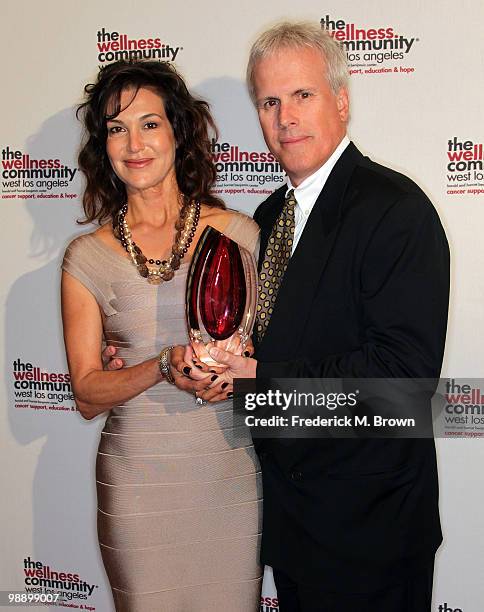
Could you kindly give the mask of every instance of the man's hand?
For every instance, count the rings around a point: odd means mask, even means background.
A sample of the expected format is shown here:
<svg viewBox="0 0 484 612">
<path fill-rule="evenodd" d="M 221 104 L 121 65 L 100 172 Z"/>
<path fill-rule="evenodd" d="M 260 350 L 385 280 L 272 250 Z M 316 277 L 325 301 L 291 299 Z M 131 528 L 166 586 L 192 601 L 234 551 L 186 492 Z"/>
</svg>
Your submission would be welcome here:
<svg viewBox="0 0 484 612">
<path fill-rule="evenodd" d="M 121 359 L 116 357 L 116 347 L 108 345 L 102 352 L 103 369 L 109 371 L 115 371 L 124 368 L 124 361 Z"/>
<path fill-rule="evenodd" d="M 206 401 L 215 402 L 230 398 L 233 394 L 233 380 L 236 378 L 256 378 L 257 362 L 255 359 L 242 356 L 237 356 L 213 346 L 209 351 L 212 358 L 227 368 L 218 375 L 218 380 L 212 382 L 210 388 L 196 394 Z"/>
<path fill-rule="evenodd" d="M 212 347 L 209 351 L 212 358 L 222 365 L 226 366 L 223 375 L 232 382 L 234 378 L 256 378 L 257 361 L 255 359 L 242 356 L 233 355 L 233 354 L 216 347 Z"/>
</svg>

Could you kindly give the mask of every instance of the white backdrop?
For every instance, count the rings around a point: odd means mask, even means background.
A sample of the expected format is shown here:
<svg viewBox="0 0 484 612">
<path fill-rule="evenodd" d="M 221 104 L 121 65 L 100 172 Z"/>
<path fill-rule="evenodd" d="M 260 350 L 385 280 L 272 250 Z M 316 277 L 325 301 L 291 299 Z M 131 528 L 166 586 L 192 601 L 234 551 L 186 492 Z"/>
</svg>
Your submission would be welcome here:
<svg viewBox="0 0 484 612">
<path fill-rule="evenodd" d="M 193 90 L 210 101 L 221 132 L 213 154 L 229 152 L 229 162 L 218 156 L 219 189 L 229 206 L 249 212 L 283 179 L 278 167 L 237 167 L 242 152 L 261 153 L 266 151 L 243 81 L 249 44 L 267 25 L 284 18 L 308 19 L 336 30 L 336 36 L 347 43 L 351 66 L 351 137 L 364 153 L 414 178 L 434 201 L 446 229 L 452 251 L 452 294 L 444 376 L 479 377 L 484 369 L 480 346 L 483 336 L 484 255 L 480 233 L 484 222 L 483 122 L 484 6 L 481 0 L 408 0 L 405 5 L 393 1 L 307 0 L 299 10 L 291 0 L 247 1 L 243 5 L 224 1 L 169 3 L 156 2 L 52 0 L 2 3 L 0 10 L 2 59 L 1 135 L 0 139 L 2 239 L 2 300 L 5 305 L 2 322 L 4 383 L 0 398 L 2 481 L 0 590 L 24 590 L 35 570 L 75 573 L 85 599 L 73 600 L 69 607 L 111 612 L 111 597 L 98 552 L 95 528 L 94 459 L 102 419 L 87 423 L 73 410 L 62 343 L 58 295 L 60 258 L 66 245 L 81 230 L 74 221 L 81 216 L 79 199 L 83 184 L 75 163 L 80 131 L 72 110 L 81 99 L 83 84 L 92 81 L 105 56 L 131 39 L 154 58 L 173 59 Z M 484 598 L 484 529 L 479 510 L 484 501 L 480 465 L 484 458 L 482 439 L 438 440 L 444 543 L 437 556 L 434 607 L 438 612 L 480 612 Z M 262 612 L 277 611 L 271 585 L 267 581 Z"/>
</svg>

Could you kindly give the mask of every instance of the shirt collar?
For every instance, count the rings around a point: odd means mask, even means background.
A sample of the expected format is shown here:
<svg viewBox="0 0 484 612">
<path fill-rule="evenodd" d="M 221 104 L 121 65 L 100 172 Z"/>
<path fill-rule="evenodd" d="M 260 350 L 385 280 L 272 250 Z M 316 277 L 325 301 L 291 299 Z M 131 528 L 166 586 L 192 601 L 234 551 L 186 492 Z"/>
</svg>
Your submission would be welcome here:
<svg viewBox="0 0 484 612">
<path fill-rule="evenodd" d="M 336 163 L 350 142 L 349 137 L 345 135 L 335 150 L 325 163 L 315 172 L 304 180 L 298 187 L 294 188 L 288 176 L 287 187 L 286 195 L 289 190 L 294 189 L 294 194 L 298 205 L 303 212 L 309 212 L 311 211 L 331 172 Z"/>
</svg>

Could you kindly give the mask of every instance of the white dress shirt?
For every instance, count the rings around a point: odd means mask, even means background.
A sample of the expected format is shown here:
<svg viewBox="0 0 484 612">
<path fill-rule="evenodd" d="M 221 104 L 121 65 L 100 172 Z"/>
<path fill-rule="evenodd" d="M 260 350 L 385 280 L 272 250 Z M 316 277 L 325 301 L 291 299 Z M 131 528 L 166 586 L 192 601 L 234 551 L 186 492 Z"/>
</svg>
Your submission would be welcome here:
<svg viewBox="0 0 484 612">
<path fill-rule="evenodd" d="M 349 138 L 345 135 L 340 143 L 327 161 L 318 170 L 308 177 L 296 188 L 293 187 L 289 178 L 287 180 L 287 187 L 286 196 L 289 189 L 294 189 L 294 193 L 297 203 L 295 207 L 295 232 L 291 256 L 294 253 L 310 214 L 314 205 L 328 178 L 330 173 L 338 160 L 350 142 Z"/>
</svg>

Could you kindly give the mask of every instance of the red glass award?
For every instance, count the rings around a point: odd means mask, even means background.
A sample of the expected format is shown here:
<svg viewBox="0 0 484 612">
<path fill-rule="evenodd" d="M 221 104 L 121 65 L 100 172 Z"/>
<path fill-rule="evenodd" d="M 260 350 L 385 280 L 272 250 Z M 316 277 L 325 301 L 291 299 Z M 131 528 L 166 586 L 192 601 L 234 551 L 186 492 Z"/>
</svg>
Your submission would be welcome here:
<svg viewBox="0 0 484 612">
<path fill-rule="evenodd" d="M 257 276 L 255 260 L 250 252 L 211 226 L 207 226 L 197 244 L 187 277 L 186 300 L 186 316 L 190 341 L 197 358 L 208 365 L 218 365 L 207 352 L 212 343 L 234 354 L 241 354 L 250 335 L 254 324 L 257 296 Z"/>
</svg>

